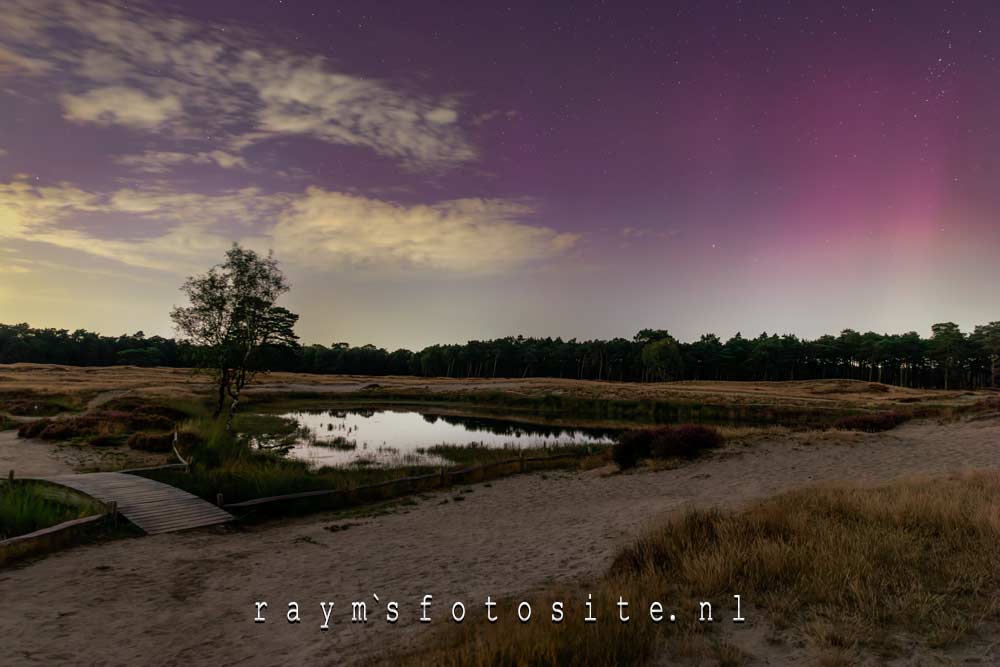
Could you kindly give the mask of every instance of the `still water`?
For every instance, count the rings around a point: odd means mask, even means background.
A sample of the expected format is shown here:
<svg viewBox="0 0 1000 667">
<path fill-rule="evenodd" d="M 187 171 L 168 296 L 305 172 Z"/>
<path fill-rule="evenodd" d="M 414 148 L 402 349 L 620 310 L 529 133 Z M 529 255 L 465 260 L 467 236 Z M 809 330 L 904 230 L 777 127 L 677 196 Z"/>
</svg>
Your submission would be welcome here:
<svg viewBox="0 0 1000 667">
<path fill-rule="evenodd" d="M 438 445 L 473 445 L 512 449 L 579 444 L 611 444 L 614 432 L 610 430 L 539 425 L 489 418 L 445 416 L 402 410 L 326 410 L 290 412 L 280 416 L 296 421 L 299 428 L 293 439 L 285 441 L 284 451 L 291 457 L 306 461 L 316 466 L 370 465 L 381 466 L 418 465 L 440 465 L 448 462 L 428 450 Z M 266 440 L 258 444 L 268 445 Z"/>
</svg>

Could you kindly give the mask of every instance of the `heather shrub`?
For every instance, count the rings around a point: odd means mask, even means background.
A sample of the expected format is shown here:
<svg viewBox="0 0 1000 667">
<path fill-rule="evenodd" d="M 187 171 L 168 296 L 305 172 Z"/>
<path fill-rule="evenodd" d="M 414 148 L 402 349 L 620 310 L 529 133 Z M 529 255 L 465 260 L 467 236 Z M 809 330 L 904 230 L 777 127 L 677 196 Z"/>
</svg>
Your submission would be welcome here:
<svg viewBox="0 0 1000 667">
<path fill-rule="evenodd" d="M 885 411 L 876 413 L 852 416 L 843 418 L 834 423 L 834 428 L 842 430 L 848 430 L 868 432 L 872 433 L 890 430 L 910 419 L 909 415 L 893 411 Z"/>
<path fill-rule="evenodd" d="M 42 419 L 22 424 L 17 431 L 18 438 L 33 438 L 38 437 L 43 430 L 51 423 L 50 420 Z"/>
<path fill-rule="evenodd" d="M 641 459 L 649 456 L 653 429 L 633 429 L 622 433 L 611 449 L 612 460 L 622 469 L 635 467 Z"/>
<path fill-rule="evenodd" d="M 651 444 L 650 453 L 653 458 L 669 458 L 678 457 L 690 459 L 696 458 L 707 450 L 719 448 L 724 444 L 724 439 L 717 429 L 701 425 L 693 424 L 685 424 L 673 427 L 655 430 Z"/>
<path fill-rule="evenodd" d="M 74 419 L 56 420 L 51 421 L 37 436 L 46 440 L 63 440 L 78 436 L 91 434 L 96 432 L 96 421 L 90 418 L 72 418 Z"/>
<path fill-rule="evenodd" d="M 172 449 L 173 437 L 173 433 L 154 433 L 138 432 L 130 436 L 127 443 L 129 448 L 143 451 L 156 452 L 168 452 Z"/>
<path fill-rule="evenodd" d="M 133 432 L 164 432 L 173 430 L 176 421 L 166 414 L 183 414 L 168 407 L 152 406 L 129 411 L 117 409 L 103 409 L 89 414 L 61 419 L 44 419 L 24 424 L 18 429 L 18 437 L 29 438 L 37 437 L 48 440 L 68 440 L 81 437 L 93 444 L 104 445 L 121 444 L 126 434 Z"/>
<path fill-rule="evenodd" d="M 696 458 L 704 451 L 721 447 L 724 442 L 723 436 L 715 428 L 694 424 L 631 430 L 624 432 L 612 448 L 612 459 L 623 469 L 633 467 L 643 458 L 667 458 L 680 457 L 690 459 Z"/>
<path fill-rule="evenodd" d="M 130 429 L 158 431 L 172 429 L 174 424 L 174 420 L 168 417 L 158 414 L 142 411 L 137 411 L 127 415 L 124 421 Z"/>
<path fill-rule="evenodd" d="M 175 421 L 181 421 L 191 416 L 183 410 L 166 405 L 151 403 L 140 397 L 130 396 L 124 396 L 108 402 L 103 406 L 107 410 L 119 411 L 137 415 L 157 415 Z"/>
<path fill-rule="evenodd" d="M 122 445 L 123 436 L 111 434 L 102 434 L 89 438 L 87 442 L 90 445 L 100 447 L 107 447 Z"/>
<path fill-rule="evenodd" d="M 48 399 L 34 398 L 28 398 L 24 399 L 11 399 L 0 401 L 0 411 L 6 412 L 12 415 L 40 417 L 55 415 L 66 410 L 64 406 Z"/>
</svg>

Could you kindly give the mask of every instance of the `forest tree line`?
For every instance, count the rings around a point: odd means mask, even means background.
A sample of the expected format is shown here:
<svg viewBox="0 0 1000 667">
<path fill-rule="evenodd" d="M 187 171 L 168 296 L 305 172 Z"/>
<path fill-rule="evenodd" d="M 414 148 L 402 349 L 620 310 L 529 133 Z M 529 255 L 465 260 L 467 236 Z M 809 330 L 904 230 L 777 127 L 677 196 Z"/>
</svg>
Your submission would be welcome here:
<svg viewBox="0 0 1000 667">
<path fill-rule="evenodd" d="M 391 351 L 371 345 L 356 347 L 345 343 L 301 345 L 263 349 L 260 364 L 265 370 L 331 374 L 398 375 L 497 378 L 549 377 L 615 381 L 722 380 L 769 381 L 843 378 L 923 388 L 979 388 L 1000 385 L 1000 322 L 993 322 L 966 333 L 953 323 L 934 324 L 928 339 L 915 332 L 900 334 L 860 333 L 851 329 L 812 340 L 767 333 L 751 338 L 737 334 L 725 341 L 709 333 L 692 342 L 679 342 L 665 330 L 643 329 L 631 339 L 592 340 L 510 337 L 448 345 L 433 345 L 416 352 L 404 349 Z M 186 367 L 196 364 L 197 350 L 187 342 L 140 333 L 111 337 L 83 330 L 39 329 L 24 324 L 0 325 L 0 363 L 30 362 L 86 366 L 124 365 Z"/>
</svg>

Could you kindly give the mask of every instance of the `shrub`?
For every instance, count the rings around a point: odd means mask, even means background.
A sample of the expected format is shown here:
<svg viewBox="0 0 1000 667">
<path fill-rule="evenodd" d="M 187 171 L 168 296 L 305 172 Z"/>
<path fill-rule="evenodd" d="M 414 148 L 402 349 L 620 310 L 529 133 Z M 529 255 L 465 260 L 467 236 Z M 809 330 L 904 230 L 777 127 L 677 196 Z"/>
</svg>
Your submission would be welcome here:
<svg viewBox="0 0 1000 667">
<path fill-rule="evenodd" d="M 79 435 L 81 430 L 89 430 L 88 424 L 76 419 L 72 420 L 63 420 L 51 421 L 37 436 L 46 440 L 58 440 L 67 439 L 74 436 Z"/>
<path fill-rule="evenodd" d="M 612 459 L 622 469 L 633 467 L 643 458 L 662 458 L 681 457 L 693 460 L 706 450 L 718 448 L 725 442 L 723 436 L 715 428 L 694 424 L 644 429 L 636 429 L 624 432 L 612 448 Z"/>
<path fill-rule="evenodd" d="M 653 429 L 635 429 L 623 432 L 611 449 L 612 460 L 622 469 L 635 467 L 641 458 L 649 457 Z"/>
<path fill-rule="evenodd" d="M 0 410 L 8 413 L 12 415 L 41 417 L 54 415 L 67 410 L 64 406 L 47 399 L 13 399 L 0 401 Z"/>
<path fill-rule="evenodd" d="M 695 459 L 706 450 L 720 448 L 724 443 L 724 438 L 716 429 L 702 425 L 692 424 L 685 424 L 670 428 L 655 429 L 649 452 L 655 458 L 662 458 L 681 457 L 689 459 Z"/>
<path fill-rule="evenodd" d="M 135 431 L 158 432 L 172 431 L 175 423 L 173 419 L 155 410 L 151 412 L 144 408 L 130 412 L 106 409 L 83 415 L 62 419 L 44 419 L 24 424 L 18 429 L 19 437 L 29 438 L 36 437 L 48 440 L 67 440 L 75 438 L 85 438 L 92 444 L 101 445 L 121 444 L 122 436 Z"/>
<path fill-rule="evenodd" d="M 168 417 L 158 414 L 142 411 L 136 411 L 126 416 L 124 420 L 127 426 L 131 429 L 140 430 L 138 429 L 147 430 L 160 431 L 173 429 L 174 420 Z"/>
<path fill-rule="evenodd" d="M 130 413 L 134 415 L 155 415 L 164 417 L 174 422 L 187 419 L 190 415 L 183 410 L 171 406 L 148 402 L 140 397 L 127 396 L 115 399 L 105 404 L 105 409 Z"/>
<path fill-rule="evenodd" d="M 156 452 L 168 452 L 172 450 L 173 437 L 173 433 L 150 433 L 140 432 L 134 434 L 129 438 L 127 443 L 129 448 L 143 451 Z"/>
<path fill-rule="evenodd" d="M 38 437 L 43 430 L 51 423 L 50 420 L 43 419 L 22 424 L 18 429 L 17 434 L 19 438 L 33 438 Z"/>
<path fill-rule="evenodd" d="M 118 446 L 122 444 L 123 437 L 119 435 L 107 434 L 101 434 L 88 439 L 88 444 L 93 446 L 102 447 Z"/>
<path fill-rule="evenodd" d="M 834 428 L 842 430 L 848 430 L 868 432 L 872 433 L 890 430 L 910 419 L 909 415 L 893 411 L 885 411 L 872 414 L 860 415 L 843 418 L 834 423 Z"/>
</svg>

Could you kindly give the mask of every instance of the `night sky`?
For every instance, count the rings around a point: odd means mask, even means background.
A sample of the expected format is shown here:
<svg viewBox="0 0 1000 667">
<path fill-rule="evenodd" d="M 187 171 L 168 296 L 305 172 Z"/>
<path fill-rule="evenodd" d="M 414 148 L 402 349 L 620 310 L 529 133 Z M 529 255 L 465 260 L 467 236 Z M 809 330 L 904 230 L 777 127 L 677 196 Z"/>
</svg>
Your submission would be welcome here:
<svg viewBox="0 0 1000 667">
<path fill-rule="evenodd" d="M 966 328 L 1000 317 L 995 287 L 1000 268 L 1000 62 L 1000 9 L 992 2 L 854 3 L 803 2 L 597 3 L 519 3 L 262 2 L 100 3 L 6 0 L 0 13 L 0 322 L 171 336 L 168 314 L 184 276 L 209 268 L 233 241 L 276 253 L 294 286 L 284 303 L 299 314 L 302 340 L 411 347 L 514 334 L 587 338 L 631 335 L 643 327 L 665 328 L 687 341 L 708 330 L 722 335 L 785 332 L 811 337 L 844 329 L 929 333 L 931 323 L 951 320 Z"/>
</svg>

